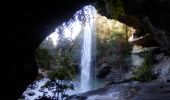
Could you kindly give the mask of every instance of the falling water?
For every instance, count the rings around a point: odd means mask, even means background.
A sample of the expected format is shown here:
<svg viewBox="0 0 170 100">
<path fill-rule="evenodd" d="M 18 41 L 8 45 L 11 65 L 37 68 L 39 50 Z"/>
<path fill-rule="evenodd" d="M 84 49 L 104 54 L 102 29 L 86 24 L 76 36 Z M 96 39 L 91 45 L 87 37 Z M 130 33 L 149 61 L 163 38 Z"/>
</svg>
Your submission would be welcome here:
<svg viewBox="0 0 170 100">
<path fill-rule="evenodd" d="M 72 84 L 76 84 L 75 91 L 69 90 L 71 91 L 66 91 L 66 94 L 71 95 L 79 93 L 82 93 L 93 89 L 92 84 L 93 84 L 94 70 L 95 63 L 96 37 L 96 31 L 94 22 L 97 14 L 97 12 L 95 8 L 93 6 L 89 5 L 84 7 L 80 10 L 75 13 L 72 19 L 71 19 L 67 22 L 65 22 L 57 27 L 56 30 L 45 40 L 47 41 L 51 39 L 53 43 L 53 46 L 56 47 L 59 45 L 60 45 L 58 40 L 59 40 L 60 35 L 61 35 L 68 39 L 75 40 L 77 36 L 79 36 L 80 32 L 83 36 L 81 46 L 82 46 L 81 51 L 81 61 L 80 65 L 81 69 L 80 82 L 80 88 L 76 82 Z M 34 81 L 36 82 L 31 85 L 29 86 L 37 86 L 33 89 L 28 87 L 26 91 L 22 94 L 24 95 L 26 100 L 33 100 L 43 96 L 44 95 L 43 91 L 39 90 L 45 85 L 45 83 L 49 80 L 45 78 L 38 81 Z M 53 97 L 53 92 L 50 91 L 55 91 L 55 89 L 49 90 L 47 88 L 44 90 L 47 90 L 46 93 L 49 97 Z M 33 96 L 28 95 L 31 93 L 35 93 L 35 95 Z"/>
<path fill-rule="evenodd" d="M 93 54 L 93 46 L 91 45 L 95 44 L 93 42 L 93 38 L 91 37 L 96 36 L 92 34 L 95 34 L 94 27 L 94 20 L 96 12 L 95 8 L 92 6 L 87 6 L 85 7 L 84 7 L 83 11 L 85 16 L 84 29 L 83 34 L 84 32 L 83 36 L 84 34 L 83 38 L 83 42 L 81 52 L 82 53 L 81 60 L 81 66 L 80 64 L 81 69 L 80 84 L 80 90 L 81 92 L 85 92 L 91 90 L 92 84 L 92 76 L 93 78 L 91 71 L 92 73 L 92 67 L 91 69 L 93 60 L 92 58 Z"/>
<path fill-rule="evenodd" d="M 96 42 L 96 36 L 95 23 L 94 25 L 95 18 L 97 14 L 97 12 L 95 8 L 91 5 L 83 7 L 81 10 L 80 10 L 75 13 L 73 19 L 72 19 L 67 23 L 63 23 L 60 28 L 59 26 L 54 33 L 57 34 L 59 33 L 60 29 L 62 30 L 63 34 L 66 38 L 69 38 L 73 40 L 77 37 L 80 32 L 83 36 L 82 41 L 81 47 L 82 45 L 81 52 L 81 60 L 80 67 L 81 71 L 80 80 L 80 89 L 79 91 L 80 93 L 88 91 L 92 89 L 92 85 L 93 81 L 92 81 L 94 77 L 94 67 L 91 66 L 95 66 L 95 60 Z M 57 40 L 55 38 L 51 38 L 55 41 Z M 58 42 L 55 42 L 55 46 L 57 43 Z"/>
</svg>

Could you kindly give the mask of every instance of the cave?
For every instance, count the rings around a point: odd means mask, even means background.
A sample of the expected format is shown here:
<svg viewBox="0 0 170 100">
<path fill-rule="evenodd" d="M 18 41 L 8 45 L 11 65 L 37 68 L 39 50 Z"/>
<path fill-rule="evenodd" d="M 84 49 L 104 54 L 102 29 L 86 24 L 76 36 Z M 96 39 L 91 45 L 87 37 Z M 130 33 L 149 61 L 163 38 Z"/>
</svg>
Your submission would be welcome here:
<svg viewBox="0 0 170 100">
<path fill-rule="evenodd" d="M 2 32 L 3 30 L 1 41 L 1 51 L 3 54 L 1 55 L 2 59 L 1 63 L 2 69 L 1 73 L 2 77 L 2 89 L 3 93 L 1 98 L 7 100 L 15 100 L 19 98 L 24 90 L 30 83 L 34 81 L 38 73 L 38 69 L 36 64 L 34 52 L 37 47 L 46 36 L 53 32 L 57 25 L 61 24 L 62 22 L 67 20 L 79 9 L 86 5 L 90 4 L 94 4 L 98 9 L 103 9 L 99 12 L 106 16 L 114 19 L 114 15 L 112 15 L 111 11 L 112 6 L 116 0 L 105 0 L 105 2 L 98 0 L 78 0 L 74 1 L 68 0 L 64 0 L 60 1 L 42 1 L 38 2 L 34 1 L 6 1 L 2 2 L 3 7 L 0 9 L 2 10 L 1 14 L 1 18 Z M 156 0 L 158 1 L 150 0 L 121 0 L 124 6 L 125 12 L 128 16 L 124 17 L 120 17 L 118 20 L 130 26 L 134 27 L 140 31 L 140 25 L 144 24 L 149 27 L 145 32 L 150 32 L 159 45 L 169 54 L 170 50 L 170 38 L 169 34 L 170 30 L 170 18 L 169 20 L 170 14 L 169 15 L 170 9 L 170 1 L 166 0 Z M 130 21 L 131 18 L 134 18 L 134 21 Z M 135 24 L 139 24 L 139 26 L 137 28 Z"/>
</svg>

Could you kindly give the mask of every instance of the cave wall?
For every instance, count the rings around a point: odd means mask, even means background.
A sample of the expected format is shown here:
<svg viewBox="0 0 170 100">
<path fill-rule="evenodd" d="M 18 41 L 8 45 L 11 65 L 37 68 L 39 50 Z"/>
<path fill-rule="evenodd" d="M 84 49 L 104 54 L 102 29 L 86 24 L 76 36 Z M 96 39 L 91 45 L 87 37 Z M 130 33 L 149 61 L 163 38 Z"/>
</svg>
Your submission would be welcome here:
<svg viewBox="0 0 170 100">
<path fill-rule="evenodd" d="M 168 0 L 123 0 L 124 5 L 125 13 L 129 15 L 138 17 L 139 21 L 139 24 L 137 25 L 140 25 L 139 30 L 141 30 L 144 28 L 142 27 L 147 27 L 147 30 L 146 28 L 145 33 L 149 33 L 153 36 L 156 41 L 156 42 L 160 44 L 162 48 L 163 49 L 169 53 L 170 53 L 170 19 L 170 1 Z"/>
<path fill-rule="evenodd" d="M 57 0 L 49 1 L 51 0 L 39 1 L 33 1 L 29 0 L 19 1 L 15 0 L 17 1 L 7 1 L 1 2 L 1 29 L 2 27 L 1 34 L 0 44 L 1 50 L 1 74 L 2 78 L 1 83 L 2 83 L 1 87 L 2 95 L 0 98 L 6 100 L 15 100 L 19 97 L 20 97 L 22 93 L 31 82 L 33 82 L 38 73 L 37 66 L 35 61 L 34 52 L 36 48 L 46 36 L 53 32 L 58 25 L 72 17 L 74 13 L 85 5 L 89 4 L 93 1 L 87 0 L 63 0 L 59 1 Z"/>
<path fill-rule="evenodd" d="M 105 2 L 108 15 L 109 16 L 114 19 L 115 19 L 116 14 L 117 14 L 122 13 L 123 13 L 123 16 L 119 16 L 117 19 L 122 22 L 128 25 L 133 27 L 137 30 L 136 35 L 141 36 L 147 34 L 145 33 L 150 33 L 159 45 L 161 45 L 162 49 L 163 49 L 167 52 L 170 53 L 170 24 L 169 26 L 170 20 L 170 1 L 168 0 L 104 0 L 104 2 Z M 124 10 L 119 10 L 120 8 L 123 5 Z M 116 11 L 116 9 L 118 9 L 118 13 Z M 121 4 L 122 2 L 122 5 Z"/>
</svg>

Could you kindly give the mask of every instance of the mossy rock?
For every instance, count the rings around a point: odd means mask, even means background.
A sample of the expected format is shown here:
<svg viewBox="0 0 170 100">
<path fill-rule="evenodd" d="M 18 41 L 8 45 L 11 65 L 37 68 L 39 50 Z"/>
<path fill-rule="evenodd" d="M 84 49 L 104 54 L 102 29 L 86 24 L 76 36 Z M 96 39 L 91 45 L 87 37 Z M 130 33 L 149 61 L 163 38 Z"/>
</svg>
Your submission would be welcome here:
<svg viewBox="0 0 170 100">
<path fill-rule="evenodd" d="M 147 53 L 149 54 L 145 54 L 145 59 L 142 65 L 136 68 L 134 72 L 134 75 L 133 80 L 142 81 L 150 81 L 156 78 L 155 77 L 155 76 L 152 71 L 152 64 L 153 60 L 152 57 L 152 53 Z"/>
</svg>

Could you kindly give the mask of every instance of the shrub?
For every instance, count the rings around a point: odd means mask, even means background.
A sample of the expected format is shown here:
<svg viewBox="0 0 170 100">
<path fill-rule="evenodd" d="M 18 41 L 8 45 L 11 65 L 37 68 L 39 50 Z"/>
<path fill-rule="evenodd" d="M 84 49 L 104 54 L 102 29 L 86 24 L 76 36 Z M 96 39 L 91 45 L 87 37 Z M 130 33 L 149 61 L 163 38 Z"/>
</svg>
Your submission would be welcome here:
<svg viewBox="0 0 170 100">
<path fill-rule="evenodd" d="M 75 71 L 73 67 L 70 68 L 64 67 L 60 69 L 59 70 L 50 72 L 49 75 L 49 79 L 50 79 L 42 88 L 41 86 L 42 90 L 44 91 L 46 90 L 43 90 L 43 89 L 48 88 L 48 90 L 52 92 L 53 93 L 53 97 L 49 97 L 50 99 L 55 100 L 61 100 L 59 99 L 63 100 L 63 99 L 68 97 L 68 95 L 64 93 L 66 92 L 66 91 L 71 89 L 72 91 L 74 88 L 74 87 L 72 83 L 71 82 L 75 77 Z"/>
<path fill-rule="evenodd" d="M 48 50 L 44 48 L 40 48 L 40 47 L 36 49 L 35 56 L 37 63 L 39 67 L 44 67 L 42 68 L 49 69 L 50 68 L 51 62 L 50 61 L 52 60 L 52 56 L 50 55 L 49 50 Z"/>
</svg>

